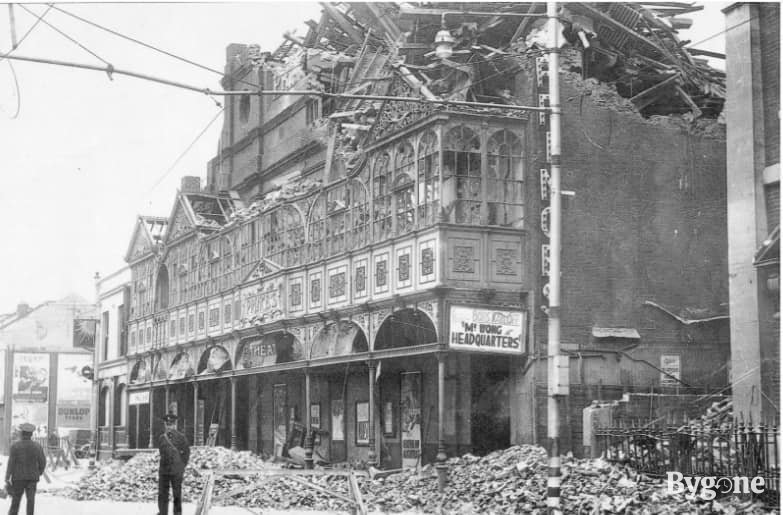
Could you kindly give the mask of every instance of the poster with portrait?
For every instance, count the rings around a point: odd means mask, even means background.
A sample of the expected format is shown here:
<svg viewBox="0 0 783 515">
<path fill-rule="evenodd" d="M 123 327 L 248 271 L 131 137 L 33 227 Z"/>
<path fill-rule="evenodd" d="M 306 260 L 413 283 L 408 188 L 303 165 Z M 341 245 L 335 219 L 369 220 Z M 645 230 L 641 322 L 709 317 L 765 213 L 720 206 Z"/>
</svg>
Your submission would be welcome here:
<svg viewBox="0 0 783 515">
<path fill-rule="evenodd" d="M 47 403 L 48 399 L 49 379 L 49 354 L 45 353 L 14 353 L 12 392 L 13 402 Z"/>
<path fill-rule="evenodd" d="M 283 384 L 275 384 L 273 387 L 273 434 L 274 456 L 281 456 L 285 445 L 287 434 L 287 429 L 288 415 L 286 407 L 287 401 L 287 385 Z"/>
<path fill-rule="evenodd" d="M 400 418 L 401 428 L 402 462 L 402 468 L 416 468 L 420 464 L 421 448 L 421 372 L 402 372 L 401 377 L 401 403 Z"/>
<path fill-rule="evenodd" d="M 344 403 L 342 399 L 337 399 L 331 401 L 331 419 L 332 441 L 342 441 L 345 439 L 344 432 Z"/>
</svg>

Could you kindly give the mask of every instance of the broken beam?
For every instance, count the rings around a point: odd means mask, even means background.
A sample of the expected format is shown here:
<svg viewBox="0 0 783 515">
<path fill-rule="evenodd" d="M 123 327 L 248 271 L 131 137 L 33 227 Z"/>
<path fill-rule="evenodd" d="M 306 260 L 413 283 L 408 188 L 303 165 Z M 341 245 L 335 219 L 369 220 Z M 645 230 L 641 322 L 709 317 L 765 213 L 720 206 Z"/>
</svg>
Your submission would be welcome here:
<svg viewBox="0 0 783 515">
<path fill-rule="evenodd" d="M 720 59 L 725 59 L 726 55 L 725 54 L 702 49 L 690 48 L 689 47 L 684 49 L 692 55 L 697 56 L 703 56 L 715 58 Z"/>
<path fill-rule="evenodd" d="M 702 114 L 701 110 L 695 103 L 692 99 L 679 85 L 675 85 L 675 89 L 679 95 L 688 105 L 691 109 L 693 113 L 695 118 L 699 118 Z"/>
<path fill-rule="evenodd" d="M 680 74 L 677 73 L 634 96 L 630 100 L 638 109 L 642 109 L 655 101 L 655 100 L 665 87 L 675 82 L 680 78 Z"/>
<path fill-rule="evenodd" d="M 303 485 L 311 488 L 320 492 L 337 498 L 348 502 L 352 504 L 359 504 L 354 500 L 341 494 L 326 489 L 316 484 L 299 477 L 296 475 L 289 475 L 288 478 Z"/>
<path fill-rule="evenodd" d="M 584 3 L 574 4 L 582 11 L 598 19 L 603 23 L 610 25 L 614 28 L 624 33 L 636 42 L 640 43 L 649 50 L 652 50 L 665 57 L 669 60 L 676 64 L 676 61 L 671 54 L 635 31 L 619 22 L 607 14 L 592 7 Z"/>
<path fill-rule="evenodd" d="M 364 43 L 364 39 L 360 33 L 349 20 L 347 17 L 331 4 L 327 2 L 321 2 L 321 5 L 326 12 L 340 27 L 356 44 L 361 45 Z"/>
</svg>

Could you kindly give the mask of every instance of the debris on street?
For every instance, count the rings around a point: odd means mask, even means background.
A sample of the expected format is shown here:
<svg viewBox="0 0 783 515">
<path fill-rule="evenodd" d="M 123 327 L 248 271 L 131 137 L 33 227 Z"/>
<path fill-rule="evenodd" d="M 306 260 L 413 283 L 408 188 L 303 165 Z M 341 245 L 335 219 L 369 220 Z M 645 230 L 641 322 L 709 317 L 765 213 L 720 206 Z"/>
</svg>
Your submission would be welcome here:
<svg viewBox="0 0 783 515">
<path fill-rule="evenodd" d="M 480 457 L 469 454 L 449 459 L 449 483 L 444 494 L 438 493 L 436 472 L 432 466 L 389 474 L 357 474 L 358 486 L 368 510 L 387 512 L 420 511 L 426 513 L 546 513 L 547 454 L 541 446 L 515 446 Z M 329 476 L 326 469 L 317 469 L 312 474 L 292 479 L 291 470 L 246 452 L 238 452 L 216 448 L 195 448 L 183 482 L 183 497 L 186 502 L 195 502 L 201 494 L 208 471 L 231 470 L 229 474 L 217 474 L 214 486 L 214 504 L 266 509 L 302 509 L 348 511 L 352 508 L 350 484 L 345 476 Z M 629 467 L 614 465 L 601 459 L 578 459 L 568 456 L 562 462 L 563 479 L 562 498 L 564 512 L 572 514 L 724 514 L 734 513 L 761 514 L 776 513 L 757 501 L 725 497 L 709 501 L 684 493 L 667 493 L 665 482 L 636 472 Z M 124 462 L 113 461 L 105 464 L 92 475 L 86 475 L 75 489 L 68 492 L 69 497 L 80 500 L 111 500 L 129 502 L 153 501 L 156 497 L 158 454 L 144 453 Z M 283 475 L 268 477 L 267 473 Z"/>
</svg>

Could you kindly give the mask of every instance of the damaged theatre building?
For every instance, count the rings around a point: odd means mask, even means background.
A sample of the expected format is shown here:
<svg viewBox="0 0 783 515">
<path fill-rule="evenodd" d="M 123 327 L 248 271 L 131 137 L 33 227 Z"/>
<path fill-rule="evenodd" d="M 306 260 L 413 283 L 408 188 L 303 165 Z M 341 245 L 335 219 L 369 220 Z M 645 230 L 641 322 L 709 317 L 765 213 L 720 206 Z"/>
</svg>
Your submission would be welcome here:
<svg viewBox="0 0 783 515">
<path fill-rule="evenodd" d="M 311 427 L 316 458 L 333 462 L 362 460 L 388 468 L 411 467 L 467 452 L 483 453 L 512 444 L 543 441 L 546 435 L 546 350 L 549 214 L 547 80 L 544 3 L 439 4 L 324 3 L 321 19 L 308 21 L 306 34 L 285 34 L 283 44 L 268 53 L 253 45 L 229 44 L 223 88 L 249 94 L 229 96 L 217 155 L 207 164 L 207 183 L 185 176 L 167 218 L 140 216 L 126 257 L 131 269 L 127 370 L 129 448 L 151 447 L 165 411 L 177 411 L 180 427 L 196 446 L 206 442 L 273 455 L 283 455 Z M 677 37 L 691 4 L 572 4 L 562 10 L 563 187 L 569 194 L 564 203 L 562 270 L 562 347 L 570 357 L 571 392 L 564 402 L 563 446 L 580 452 L 582 409 L 595 400 L 630 399 L 659 417 L 685 396 L 722 389 L 728 385 L 725 140 L 721 118 L 725 77 Z"/>
</svg>

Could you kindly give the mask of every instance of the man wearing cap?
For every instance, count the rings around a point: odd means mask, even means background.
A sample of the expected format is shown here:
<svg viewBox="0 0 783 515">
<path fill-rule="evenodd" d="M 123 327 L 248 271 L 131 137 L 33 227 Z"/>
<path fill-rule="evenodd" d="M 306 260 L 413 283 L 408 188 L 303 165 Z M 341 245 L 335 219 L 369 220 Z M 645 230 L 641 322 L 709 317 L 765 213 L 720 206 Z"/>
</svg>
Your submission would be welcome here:
<svg viewBox="0 0 783 515">
<path fill-rule="evenodd" d="M 41 445 L 31 440 L 32 435 L 36 428 L 33 424 L 25 423 L 19 426 L 21 440 L 14 442 L 10 449 L 5 478 L 6 488 L 12 498 L 8 515 L 18 515 L 22 495 L 26 494 L 26 515 L 33 515 L 37 483 L 46 466 L 46 458 Z"/>
<path fill-rule="evenodd" d="M 168 515 L 169 485 L 171 486 L 174 509 L 174 515 L 182 515 L 182 499 L 181 490 L 184 471 L 190 456 L 190 449 L 186 439 L 176 428 L 177 416 L 171 412 L 164 416 L 165 431 L 159 438 L 158 444 L 160 455 L 158 498 L 159 515 Z"/>
</svg>

